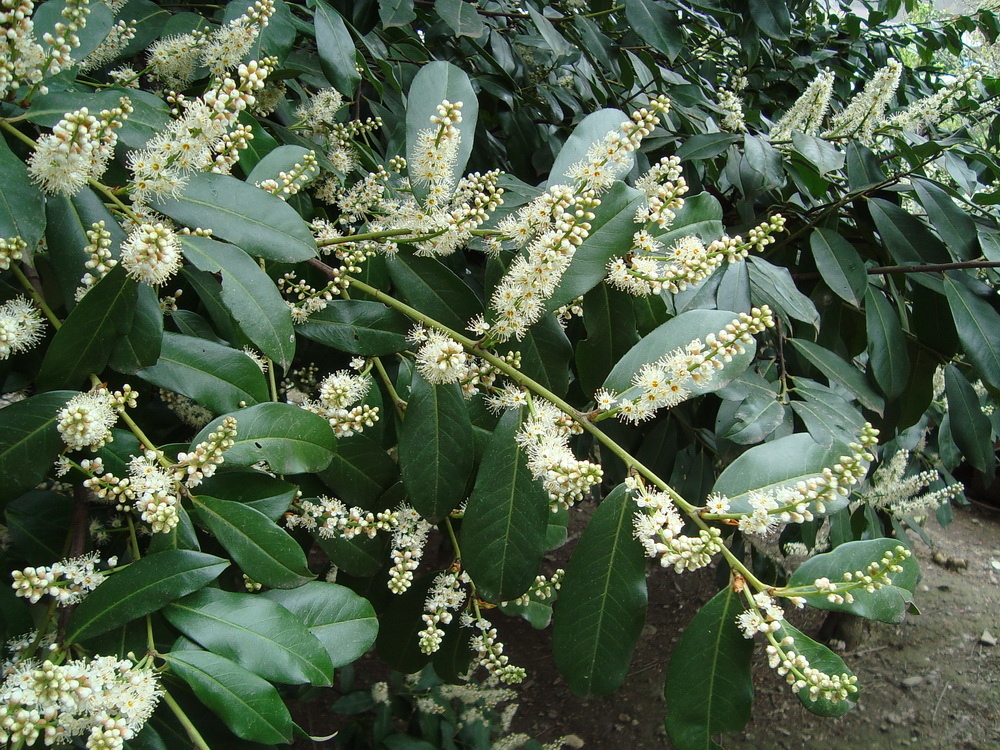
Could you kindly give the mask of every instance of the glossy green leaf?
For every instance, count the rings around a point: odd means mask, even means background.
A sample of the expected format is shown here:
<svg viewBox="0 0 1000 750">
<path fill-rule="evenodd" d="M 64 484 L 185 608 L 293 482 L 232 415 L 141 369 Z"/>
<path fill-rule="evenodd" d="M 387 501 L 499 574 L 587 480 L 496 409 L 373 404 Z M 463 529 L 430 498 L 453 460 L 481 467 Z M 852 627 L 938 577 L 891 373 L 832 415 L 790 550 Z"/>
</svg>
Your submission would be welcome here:
<svg viewBox="0 0 1000 750">
<path fill-rule="evenodd" d="M 944 246 L 920 220 L 895 204 L 880 198 L 873 198 L 868 201 L 869 210 L 885 246 L 896 262 L 902 264 L 914 264 L 948 262 L 950 258 Z"/>
<path fill-rule="evenodd" d="M 263 595 L 293 613 L 325 647 L 335 668 L 350 664 L 365 654 L 374 642 L 378 631 L 378 621 L 370 602 L 343 586 L 324 582 L 311 582 L 293 590 L 271 590 Z"/>
<path fill-rule="evenodd" d="M 966 355 L 984 381 L 995 388 L 1000 388 L 1000 316 L 990 304 L 977 296 L 962 284 L 945 276 L 944 286 L 947 299 L 958 335 Z"/>
<path fill-rule="evenodd" d="M 795 393 L 803 399 L 791 402 L 792 409 L 802 420 L 813 439 L 826 448 L 831 448 L 836 444 L 848 444 L 856 438 L 864 424 L 864 419 L 860 411 L 834 391 L 804 378 L 795 378 Z"/>
<path fill-rule="evenodd" d="M 125 268 L 120 265 L 114 268 L 90 290 L 71 312 L 49 345 L 37 379 L 38 389 L 43 391 L 82 386 L 90 373 L 101 373 L 107 365 L 119 336 L 129 331 L 137 295 L 136 282 L 126 276 Z"/>
<path fill-rule="evenodd" d="M 414 377 L 405 417 L 399 432 L 399 456 L 403 480 L 411 505 L 423 516 L 433 523 L 441 520 L 464 499 L 466 483 L 472 470 L 474 458 L 474 436 L 466 404 L 458 384 L 432 385 L 419 375 Z"/>
<path fill-rule="evenodd" d="M 15 237 L 21 237 L 27 245 L 25 253 L 26 259 L 30 259 L 45 232 L 46 224 L 45 201 L 42 193 L 32 182 L 24 163 L 10 151 L 4 140 L 0 138 L 0 171 L 4 176 L 4 188 L 0 193 L 0 238 L 9 240 Z"/>
<path fill-rule="evenodd" d="M 973 387 L 962 375 L 954 365 L 948 365 L 945 370 L 945 380 L 951 433 L 954 441 L 971 465 L 986 476 L 992 476 L 996 461 L 990 418 L 982 411 L 980 399 Z"/>
<path fill-rule="evenodd" d="M 162 655 L 174 673 L 188 683 L 202 703 L 219 716 L 234 734 L 243 739 L 257 742 L 288 743 L 292 742 L 293 726 L 290 714 L 277 690 L 265 680 L 224 657 L 209 651 L 183 650 Z"/>
<path fill-rule="evenodd" d="M 383 27 L 403 27 L 408 25 L 417 18 L 414 9 L 414 0 L 378 0 L 379 16 L 382 22 Z"/>
<path fill-rule="evenodd" d="M 669 60 L 673 61 L 677 56 L 683 47 L 683 38 L 678 17 L 666 7 L 649 0 L 626 0 L 625 5 L 626 17 L 633 30 L 649 45 L 666 54 Z"/>
<path fill-rule="evenodd" d="M 359 505 L 368 510 L 382 510 L 377 501 L 389 488 L 399 480 L 399 467 L 383 449 L 364 433 L 338 439 L 336 453 L 328 468 L 318 474 L 320 479 L 332 489 L 338 498 L 351 505 Z"/>
<path fill-rule="evenodd" d="M 513 341 L 501 347 L 500 351 L 507 352 L 516 351 L 522 353 L 521 372 L 560 396 L 566 395 L 570 382 L 570 371 L 569 364 L 573 354 L 572 346 L 561 325 L 554 315 L 550 315 L 535 323 L 520 341 Z"/>
<path fill-rule="evenodd" d="M 886 178 L 886 174 L 880 163 L 879 158 L 874 155 L 872 151 L 861 145 L 859 141 L 851 140 L 847 143 L 846 152 L 846 168 L 849 186 L 851 191 L 859 191 L 870 186 L 884 182 Z"/>
<path fill-rule="evenodd" d="M 828 648 L 811 639 L 786 622 L 782 622 L 782 628 L 773 635 L 779 641 L 787 637 L 793 638 L 795 643 L 787 648 L 807 658 L 811 667 L 819 670 L 826 674 L 854 676 L 842 659 Z M 854 693 L 849 700 L 842 700 L 835 703 L 823 698 L 812 700 L 808 693 L 808 686 L 797 692 L 797 696 L 804 707 L 812 713 L 826 717 L 837 717 L 843 715 L 853 707 L 858 698 L 859 693 Z"/>
<path fill-rule="evenodd" d="M 390 559 L 389 548 L 389 539 L 387 535 L 377 535 L 374 539 L 363 535 L 348 539 L 337 536 L 326 538 L 316 535 L 318 544 L 330 559 L 331 564 L 348 575 L 363 578 L 375 576 L 381 570 L 387 567 Z"/>
<path fill-rule="evenodd" d="M 693 750 L 719 748 L 710 737 L 719 733 L 740 731 L 749 720 L 754 692 L 751 671 L 751 659 L 754 648 L 753 641 L 745 638 L 737 625 L 736 618 L 745 608 L 742 598 L 727 586 L 702 607 L 687 626 L 673 650 L 665 678 L 664 693 L 667 704 L 666 729 L 675 750 Z"/>
<path fill-rule="evenodd" d="M 418 671 L 431 661 L 431 656 L 423 653 L 419 647 L 419 633 L 427 627 L 422 618 L 424 602 L 437 573 L 431 573 L 414 581 L 409 589 L 402 594 L 392 597 L 380 620 L 380 628 L 376 641 L 377 653 L 391 668 L 404 673 L 413 673 Z M 458 618 L 454 618 L 452 625 L 442 627 L 447 634 L 458 622 Z M 469 630 L 470 637 L 475 633 Z"/>
<path fill-rule="evenodd" d="M 574 49 L 556 29 L 554 25 L 545 15 L 529 5 L 527 8 L 528 14 L 543 40 L 557 57 L 568 54 Z"/>
<path fill-rule="evenodd" d="M 786 339 L 810 364 L 818 368 L 831 382 L 835 382 L 851 391 L 866 408 L 881 414 L 885 405 L 884 399 L 873 389 L 861 371 L 828 349 L 804 339 Z"/>
<path fill-rule="evenodd" d="M 139 284 L 133 317 L 127 333 L 116 342 L 108 362 L 109 366 L 116 371 L 125 374 L 132 374 L 143 368 L 155 364 L 160 355 L 163 335 L 163 313 L 155 289 L 145 284 Z"/>
<path fill-rule="evenodd" d="M 302 548 L 289 534 L 261 512 L 244 504 L 203 495 L 197 495 L 192 498 L 199 517 L 246 575 L 262 584 L 273 588 L 288 589 L 303 585 L 315 577 L 310 571 Z"/>
<path fill-rule="evenodd" d="M 266 461 L 271 470 L 279 474 L 311 473 L 321 471 L 329 465 L 336 450 L 336 445 L 332 430 L 325 419 L 293 404 L 266 402 L 231 413 L 237 422 L 237 434 L 233 446 L 225 452 L 226 466 L 250 466 L 260 461 Z M 224 417 L 219 417 L 202 429 L 192 441 L 192 448 L 216 430 Z"/>
<path fill-rule="evenodd" d="M 590 113 L 579 122 L 565 142 L 557 155 L 550 171 L 549 185 L 575 184 L 568 173 L 571 167 L 581 160 L 585 159 L 590 148 L 603 140 L 608 133 L 619 131 L 622 124 L 630 119 L 621 110 L 607 108 Z"/>
<path fill-rule="evenodd" d="M 854 248 L 836 232 L 823 228 L 817 228 L 810 236 L 810 246 L 818 269 L 828 287 L 839 297 L 856 307 L 860 307 L 868 285 L 867 276 L 862 259 Z"/>
<path fill-rule="evenodd" d="M 5 506 L 4 514 L 9 536 L 10 549 L 18 559 L 22 559 L 32 566 L 51 565 L 53 561 L 63 559 L 67 532 L 71 525 L 73 517 L 74 503 L 69 496 L 49 490 L 34 490 L 22 495 Z"/>
<path fill-rule="evenodd" d="M 0 434 L 0 475 L 5 478 L 0 484 L 0 501 L 6 501 L 17 497 L 40 483 L 51 469 L 53 462 L 65 446 L 57 427 L 58 413 L 72 396 L 77 394 L 72 391 L 54 391 L 48 393 L 38 394 L 4 407 L 3 414 L 4 427 Z"/>
<path fill-rule="evenodd" d="M 378 302 L 362 300 L 333 300 L 322 310 L 311 315 L 306 322 L 297 326 L 296 331 L 305 337 L 347 353 L 366 356 L 382 356 L 404 350 L 407 346 L 406 334 L 412 326 L 402 314 Z"/>
<path fill-rule="evenodd" d="M 892 584 L 885 584 L 870 593 L 863 587 L 851 589 L 852 602 L 834 603 L 829 601 L 825 595 L 809 596 L 805 597 L 807 604 L 818 609 L 845 612 L 872 620 L 897 624 L 903 622 L 920 577 L 919 567 L 915 557 L 911 556 L 900 562 L 903 571 L 890 574 Z M 818 578 L 825 578 L 840 584 L 846 571 L 855 574 L 859 571 L 867 574 L 870 563 L 879 563 L 885 553 L 894 553 L 901 541 L 894 539 L 882 538 L 863 541 L 854 541 L 839 545 L 830 552 L 817 555 L 807 560 L 793 573 L 787 584 L 788 588 L 811 587 Z"/>
<path fill-rule="evenodd" d="M 674 317 L 643 338 L 629 350 L 627 354 L 618 361 L 604 383 L 605 387 L 619 393 L 630 389 L 632 377 L 645 365 L 653 362 L 676 349 L 684 347 L 696 338 L 704 339 L 709 333 L 717 333 L 739 316 L 735 313 L 723 310 L 691 310 Z M 746 344 L 744 353 L 735 356 L 707 382 L 697 383 L 690 382 L 684 385 L 695 395 L 716 391 L 735 379 L 750 365 L 756 352 L 756 343 Z"/>
<path fill-rule="evenodd" d="M 924 208 L 932 225 L 951 251 L 956 260 L 970 260 L 979 256 L 976 226 L 971 216 L 961 209 L 946 191 L 931 182 L 921 179 L 914 179 L 912 183 L 921 204 Z"/>
<path fill-rule="evenodd" d="M 742 140 L 742 136 L 726 133 L 709 133 L 707 134 L 698 134 L 685 139 L 683 144 L 676 150 L 676 156 L 685 162 L 709 159 L 725 152 L 728 147 Z"/>
<path fill-rule="evenodd" d="M 595 212 L 590 232 L 582 244 L 576 249 L 571 262 L 552 297 L 546 302 L 546 309 L 551 312 L 589 291 L 599 284 L 607 274 L 607 264 L 612 258 L 626 255 L 632 247 L 632 236 L 637 226 L 634 222 L 635 212 L 643 200 L 641 193 L 620 182 L 614 185 L 601 199 L 601 204 Z"/>
<path fill-rule="evenodd" d="M 747 259 L 751 289 L 751 299 L 756 304 L 768 304 L 774 312 L 807 323 L 819 329 L 820 316 L 813 302 L 799 291 L 788 269 L 774 265 L 758 257 L 751 257 Z"/>
<path fill-rule="evenodd" d="M 624 680 L 645 619 L 647 602 L 643 547 L 633 535 L 634 506 L 624 486 L 620 484 L 598 507 L 582 535 L 568 564 L 554 613 L 553 632 L 553 655 L 557 667 L 574 693 L 583 697 L 602 695 L 615 690 Z"/>
<path fill-rule="evenodd" d="M 308 683 L 319 686 L 330 686 L 333 670 L 329 655 L 321 643 L 296 616 L 278 604 L 260 596 L 225 592 L 217 589 L 205 589 L 168 605 L 162 611 L 173 626 L 208 650 L 232 660 L 243 667 L 270 681 L 292 684 Z"/>
<path fill-rule="evenodd" d="M 258 162 L 273 150 L 278 148 L 279 144 L 269 132 L 263 128 L 260 122 L 253 116 L 244 111 L 240 113 L 238 122 L 251 130 L 253 137 L 245 148 L 240 151 L 239 165 L 245 174 L 251 172 Z"/>
<path fill-rule="evenodd" d="M 231 315 L 237 327 L 258 350 L 285 369 L 290 366 L 295 350 L 295 338 L 289 309 L 274 283 L 253 259 L 238 247 L 204 237 L 188 236 L 180 238 L 184 255 L 199 270 L 214 274 L 221 280 L 221 302 Z"/>
<path fill-rule="evenodd" d="M 796 130 L 791 137 L 794 151 L 815 167 L 819 175 L 823 176 L 830 172 L 840 170 L 845 166 L 846 156 L 831 142 L 818 137 L 807 135 Z"/>
<path fill-rule="evenodd" d="M 730 512 L 739 513 L 752 511 L 748 496 L 751 491 L 770 492 L 792 487 L 798 482 L 820 475 L 824 467 L 832 467 L 846 451 L 846 446 L 838 445 L 828 448 L 821 446 L 808 433 L 796 433 L 752 447 L 737 458 L 719 476 L 712 489 L 730 498 Z M 847 505 L 845 500 L 826 504 L 826 512 L 831 512 Z M 817 515 L 823 514 L 815 506 L 811 509 Z"/>
<path fill-rule="evenodd" d="M 761 442 L 779 426 L 784 419 L 786 407 L 779 398 L 777 392 L 761 378 L 764 386 L 750 391 L 739 402 L 725 401 L 720 406 L 716 424 L 716 432 L 728 440 L 744 445 L 751 445 Z"/>
<path fill-rule="evenodd" d="M 538 572 L 545 549 L 545 539 L 549 508 L 548 492 L 531 477 L 525 455 L 514 439 L 520 425 L 520 411 L 509 410 L 502 417 L 491 438 L 476 477 L 475 485 L 467 505 L 462 526 L 463 565 L 475 582 L 480 596 L 491 602 L 512 600 L 524 593 L 532 584 Z"/>
<path fill-rule="evenodd" d="M 576 344 L 575 361 L 581 385 L 585 394 L 590 395 L 600 387 L 615 362 L 619 361 L 638 340 L 634 311 L 631 303 L 631 296 L 624 292 L 615 290 L 601 283 L 585 296 L 583 308 L 587 337 Z"/>
<path fill-rule="evenodd" d="M 205 173 L 199 173 L 192 176 L 181 194 L 175 198 L 157 198 L 151 201 L 151 207 L 184 225 L 212 230 L 215 236 L 233 243 L 251 255 L 278 262 L 299 262 L 315 257 L 317 252 L 315 241 L 306 223 L 291 206 L 276 196 L 228 175 Z"/>
<path fill-rule="evenodd" d="M 229 565 L 229 561 L 209 554 L 188 550 L 168 550 L 144 557 L 115 572 L 83 600 L 73 612 L 67 628 L 66 641 L 72 643 L 95 636 L 162 608 L 165 604 L 201 589 L 220 575 Z"/>
<path fill-rule="evenodd" d="M 869 344 L 869 364 L 875 380 L 885 395 L 891 399 L 900 395 L 907 385 L 910 365 L 904 334 L 897 313 L 881 291 L 870 288 L 866 295 L 866 327 Z"/>
<path fill-rule="evenodd" d="M 456 330 L 464 330 L 470 319 L 483 311 L 483 305 L 469 286 L 438 260 L 400 253 L 387 259 L 386 265 L 393 283 L 410 305 Z"/>
<path fill-rule="evenodd" d="M 484 27 L 476 8 L 473 4 L 464 0 L 436 0 L 434 5 L 435 11 L 438 15 L 448 26 L 457 37 L 463 36 L 477 39 L 483 36 Z"/>
<path fill-rule="evenodd" d="M 236 410 L 241 403 L 254 404 L 268 399 L 267 386 L 264 375 L 255 362 L 240 351 L 203 339 L 186 335 L 164 332 L 160 358 L 154 366 L 140 370 L 137 374 L 146 381 L 186 396 L 216 413 L 224 413 Z"/>
<path fill-rule="evenodd" d="M 299 491 L 298 486 L 274 477 L 254 471 L 241 471 L 225 470 L 205 479 L 197 487 L 198 493 L 245 504 L 260 511 L 274 522 L 280 519 L 287 510 Z"/>
<path fill-rule="evenodd" d="M 750 0 L 750 15 L 760 30 L 773 39 L 784 40 L 788 39 L 791 28 L 791 19 L 787 3 L 780 0 Z"/>
<path fill-rule="evenodd" d="M 453 103 L 462 102 L 462 121 L 456 125 L 461 135 L 456 159 L 452 167 L 452 173 L 456 182 L 464 171 L 472 151 L 478 118 L 478 100 L 468 75 L 462 70 L 449 62 L 435 61 L 423 64 L 413 79 L 407 96 L 406 117 L 406 147 L 407 161 L 411 166 L 420 163 L 417 148 L 421 131 L 436 128 L 430 123 L 430 118 L 437 115 L 437 108 L 444 99 Z M 427 184 L 413 184 L 414 194 L 419 200 L 426 196 Z"/>
<path fill-rule="evenodd" d="M 703 192 L 691 197 L 685 197 L 684 205 L 676 211 L 675 219 L 666 232 L 658 234 L 654 231 L 656 239 L 667 246 L 684 237 L 697 236 L 706 244 L 722 236 L 724 232 L 722 206 L 716 198 L 707 192 Z"/>
<path fill-rule="evenodd" d="M 320 64 L 324 74 L 335 88 L 349 98 L 353 95 L 360 78 L 356 68 L 356 52 L 353 40 L 342 17 L 325 0 L 317 0 L 314 17 L 316 42 Z"/>
</svg>

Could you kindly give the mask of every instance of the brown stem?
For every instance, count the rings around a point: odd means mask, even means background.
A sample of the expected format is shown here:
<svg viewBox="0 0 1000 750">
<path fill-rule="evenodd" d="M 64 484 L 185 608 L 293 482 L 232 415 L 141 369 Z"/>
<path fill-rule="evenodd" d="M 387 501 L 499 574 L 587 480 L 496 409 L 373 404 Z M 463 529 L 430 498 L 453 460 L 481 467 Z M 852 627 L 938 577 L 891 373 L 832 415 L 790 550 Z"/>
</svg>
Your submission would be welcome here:
<svg viewBox="0 0 1000 750">
<path fill-rule="evenodd" d="M 952 270 L 986 268 L 1000 268 L 1000 261 L 963 261 L 947 263 L 909 265 L 879 266 L 866 269 L 867 274 L 872 275 L 904 274 L 908 273 L 941 272 Z M 805 272 L 793 274 L 794 280 L 813 280 L 823 278 L 819 272 Z"/>
</svg>

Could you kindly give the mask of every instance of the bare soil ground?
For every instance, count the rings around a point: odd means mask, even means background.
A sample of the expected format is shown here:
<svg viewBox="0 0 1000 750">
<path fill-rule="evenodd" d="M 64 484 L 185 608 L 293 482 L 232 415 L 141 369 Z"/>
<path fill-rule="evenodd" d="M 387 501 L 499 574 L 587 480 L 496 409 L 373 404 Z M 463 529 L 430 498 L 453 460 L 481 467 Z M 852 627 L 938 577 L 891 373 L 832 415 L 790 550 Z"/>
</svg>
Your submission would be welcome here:
<svg viewBox="0 0 1000 750">
<path fill-rule="evenodd" d="M 909 617 L 901 626 L 862 622 L 838 634 L 849 643 L 843 657 L 858 676 L 862 691 L 857 707 L 840 719 L 823 719 L 809 714 L 761 658 L 755 665 L 755 718 L 743 734 L 720 737 L 722 746 L 736 750 L 859 748 L 895 748 L 1000 750 L 1000 607 L 1000 511 L 972 505 L 956 509 L 954 522 L 945 530 L 933 523 L 926 528 L 932 548 L 913 538 L 923 577 L 915 597 L 922 615 Z M 678 576 L 657 569 L 649 578 L 650 613 L 626 683 L 614 695 L 583 701 L 571 695 L 551 664 L 548 636 L 520 623 L 506 623 L 502 635 L 513 662 L 528 667 L 530 678 L 521 691 L 516 727 L 543 742 L 573 733 L 589 748 L 670 748 L 661 723 L 667 709 L 661 692 L 670 649 L 698 607 L 719 589 L 712 573 Z M 814 638 L 824 618 L 813 610 L 798 625 Z"/>
</svg>

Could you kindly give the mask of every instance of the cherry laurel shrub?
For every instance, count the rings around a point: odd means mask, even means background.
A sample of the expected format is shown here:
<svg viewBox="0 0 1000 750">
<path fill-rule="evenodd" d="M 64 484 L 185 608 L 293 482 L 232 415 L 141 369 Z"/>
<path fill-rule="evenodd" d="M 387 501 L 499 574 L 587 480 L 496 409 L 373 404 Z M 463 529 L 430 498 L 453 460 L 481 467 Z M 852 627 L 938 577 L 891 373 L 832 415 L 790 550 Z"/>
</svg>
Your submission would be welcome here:
<svg viewBox="0 0 1000 750">
<path fill-rule="evenodd" d="M 989 51 L 1000 25 L 989 11 L 917 27 L 896 20 L 899 1 L 869 6 L 867 16 L 808 2 L 506 2 L 234 2 L 211 6 L 162 3 L 0 1 L 0 321 L 2 554 L 10 572 L 0 610 L 5 637 L 0 740 L 11 747 L 80 743 L 89 748 L 268 747 L 305 737 L 285 702 L 340 681 L 341 747 L 540 747 L 507 727 L 524 668 L 506 655 L 495 623 L 508 616 L 553 629 L 553 661 L 579 696 L 608 694 L 622 684 L 647 611 L 646 578 L 716 566 L 729 582 L 692 618 L 665 673 L 666 727 L 675 748 L 714 747 L 712 737 L 742 728 L 752 711 L 751 657 L 757 648 L 808 710 L 833 717 L 850 710 L 864 690 L 840 656 L 792 626 L 785 614 L 806 606 L 895 623 L 905 618 L 920 574 L 910 548 L 931 516 L 946 525 L 964 489 L 948 473 L 962 462 L 986 478 L 993 476 L 1000 374 L 1000 318 L 993 289 L 998 264 L 996 74 Z M 352 664 L 372 649 L 397 675 L 366 693 L 350 688 Z M 543 565 L 582 508 L 589 519 L 563 570 Z"/>
</svg>

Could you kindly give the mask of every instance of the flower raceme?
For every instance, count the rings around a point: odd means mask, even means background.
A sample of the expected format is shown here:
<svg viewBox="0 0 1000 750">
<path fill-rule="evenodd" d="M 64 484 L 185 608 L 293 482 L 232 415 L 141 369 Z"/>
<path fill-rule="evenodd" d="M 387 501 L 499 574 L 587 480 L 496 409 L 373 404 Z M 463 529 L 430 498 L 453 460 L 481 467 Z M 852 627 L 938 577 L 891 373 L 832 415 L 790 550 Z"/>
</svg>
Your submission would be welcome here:
<svg viewBox="0 0 1000 750">
<path fill-rule="evenodd" d="M 705 340 L 695 339 L 683 348 L 679 348 L 644 366 L 633 376 L 631 388 L 618 394 L 601 388 L 595 395 L 595 402 L 603 417 L 615 415 L 625 422 L 638 423 L 653 417 L 657 409 L 674 407 L 692 395 L 691 387 L 695 385 L 703 386 L 735 356 L 742 354 L 754 335 L 774 326 L 774 320 L 768 305 L 753 309 L 749 314 L 742 313 L 718 333 L 707 335 Z"/>
</svg>

